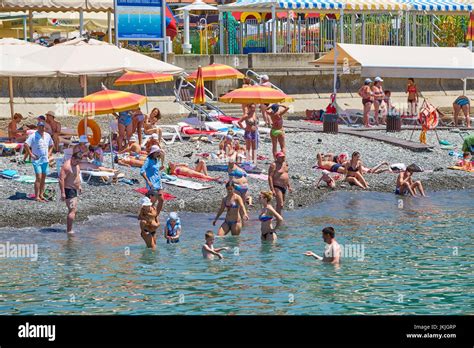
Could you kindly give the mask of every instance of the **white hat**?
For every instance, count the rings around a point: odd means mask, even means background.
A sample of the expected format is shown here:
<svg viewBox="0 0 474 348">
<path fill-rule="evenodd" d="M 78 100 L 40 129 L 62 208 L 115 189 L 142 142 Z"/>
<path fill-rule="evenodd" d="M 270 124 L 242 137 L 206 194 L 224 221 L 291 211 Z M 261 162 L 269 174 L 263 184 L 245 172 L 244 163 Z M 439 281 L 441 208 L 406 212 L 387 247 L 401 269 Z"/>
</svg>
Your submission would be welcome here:
<svg viewBox="0 0 474 348">
<path fill-rule="evenodd" d="M 328 175 L 331 173 L 327 170 L 322 170 L 322 172 L 324 175 Z"/>
<path fill-rule="evenodd" d="M 86 144 L 88 143 L 88 139 L 86 135 L 81 135 L 79 138 L 79 143 L 86 143 Z"/>
<path fill-rule="evenodd" d="M 263 80 L 268 81 L 269 80 L 269 76 L 265 74 L 263 75 L 261 75 L 261 80 Z"/>
<path fill-rule="evenodd" d="M 366 78 L 364 81 L 364 83 L 368 84 L 366 83 L 372 83 L 373 82 L 370 78 Z"/>
<path fill-rule="evenodd" d="M 130 138 L 130 142 L 137 142 L 138 140 L 137 136 L 136 135 L 132 135 Z"/>
<path fill-rule="evenodd" d="M 175 212 L 171 212 L 169 215 L 169 217 L 170 219 L 175 221 L 178 220 L 178 214 Z"/>
<path fill-rule="evenodd" d="M 378 77 L 375 77 L 374 81 L 377 82 L 383 82 L 383 79 L 381 77 L 377 76 Z"/>
<path fill-rule="evenodd" d="M 55 114 L 55 112 L 51 111 L 49 111 L 45 114 L 46 116 L 49 115 L 53 117 L 57 116 Z"/>
<path fill-rule="evenodd" d="M 151 147 L 149 153 L 149 155 L 156 152 L 161 152 L 161 150 L 159 146 L 158 145 L 154 145 L 152 146 Z"/>
<path fill-rule="evenodd" d="M 147 197 L 142 197 L 144 198 L 141 198 L 140 202 L 142 206 L 152 206 L 152 204 L 151 200 Z"/>
<path fill-rule="evenodd" d="M 153 133 L 151 136 L 152 139 L 157 140 L 159 139 L 159 137 L 157 133 Z"/>
</svg>

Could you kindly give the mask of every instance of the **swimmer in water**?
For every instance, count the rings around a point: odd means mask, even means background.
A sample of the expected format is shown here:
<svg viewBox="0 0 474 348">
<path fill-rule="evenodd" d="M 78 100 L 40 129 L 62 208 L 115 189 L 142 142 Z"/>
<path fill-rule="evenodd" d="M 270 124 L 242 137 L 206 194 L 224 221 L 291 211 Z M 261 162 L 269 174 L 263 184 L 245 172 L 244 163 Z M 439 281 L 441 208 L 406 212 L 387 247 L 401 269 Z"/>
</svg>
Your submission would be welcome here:
<svg viewBox="0 0 474 348">
<path fill-rule="evenodd" d="M 140 223 L 141 235 L 146 244 L 149 249 L 156 250 L 156 232 L 160 224 L 158 218 L 158 213 L 152 202 L 149 197 L 144 197 L 141 201 L 142 206 L 139 213 L 138 219 Z"/>
<path fill-rule="evenodd" d="M 277 236 L 276 231 L 280 226 L 283 221 L 283 217 L 274 209 L 271 203 L 273 196 L 272 192 L 260 192 L 260 202 L 262 206 L 262 209 L 259 215 L 259 220 L 261 223 L 261 241 L 270 241 L 274 242 L 277 240 Z M 274 218 L 277 221 L 273 227 L 273 222 Z"/>
<path fill-rule="evenodd" d="M 304 255 L 309 256 L 326 263 L 335 264 L 339 264 L 340 261 L 341 251 L 340 245 L 338 243 L 335 238 L 335 231 L 333 227 L 327 227 L 322 230 L 322 237 L 324 241 L 327 245 L 326 245 L 323 257 L 317 255 L 311 251 L 307 251 Z"/>
<path fill-rule="evenodd" d="M 168 244 L 173 243 L 178 243 L 181 233 L 181 225 L 180 220 L 177 213 L 172 211 L 169 215 L 169 217 L 166 222 L 164 232 L 164 236 L 167 241 Z"/>
<path fill-rule="evenodd" d="M 226 235 L 230 231 L 232 235 L 240 235 L 242 227 L 242 217 L 246 220 L 248 220 L 248 216 L 246 210 L 245 205 L 241 197 L 234 192 L 235 187 L 233 182 L 227 182 L 225 186 L 226 188 L 227 194 L 222 200 L 221 205 L 213 222 L 213 226 L 215 226 L 221 214 L 227 209 L 227 211 L 225 219 L 218 231 L 218 235 L 222 236 Z"/>
<path fill-rule="evenodd" d="M 226 247 L 214 249 L 214 245 L 213 244 L 215 239 L 214 235 L 212 231 L 207 231 L 205 235 L 205 244 L 203 244 L 202 249 L 203 258 L 210 260 L 214 260 L 214 256 L 216 256 L 220 258 L 218 259 L 223 259 L 223 255 L 219 252 L 223 250 L 228 250 L 228 248 Z"/>
<path fill-rule="evenodd" d="M 248 194 L 249 186 L 247 178 L 247 174 L 245 170 L 244 170 L 237 165 L 234 158 L 228 158 L 228 170 L 229 180 L 233 182 L 235 189 L 241 197 L 244 202 L 248 203 L 249 206 L 252 206 L 252 197 Z"/>
</svg>

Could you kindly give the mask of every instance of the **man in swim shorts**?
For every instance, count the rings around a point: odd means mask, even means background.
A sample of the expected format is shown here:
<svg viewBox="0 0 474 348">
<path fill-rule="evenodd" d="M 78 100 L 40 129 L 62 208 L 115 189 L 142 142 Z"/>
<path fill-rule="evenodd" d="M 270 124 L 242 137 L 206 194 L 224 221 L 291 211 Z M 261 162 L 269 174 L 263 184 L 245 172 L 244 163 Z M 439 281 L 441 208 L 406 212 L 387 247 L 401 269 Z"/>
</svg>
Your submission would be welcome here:
<svg viewBox="0 0 474 348">
<path fill-rule="evenodd" d="M 333 162 L 335 161 L 331 160 L 324 159 L 322 154 L 318 152 L 317 157 L 317 167 L 330 171 L 330 172 L 343 174 L 347 173 L 344 167 L 341 163 Z"/>
<path fill-rule="evenodd" d="M 275 156 L 276 158 L 274 162 L 270 165 L 268 175 L 268 181 L 270 189 L 274 197 L 276 197 L 276 211 L 281 215 L 282 210 L 284 205 L 285 197 L 287 190 L 291 192 L 292 190 L 290 184 L 288 172 L 288 165 L 285 159 L 285 154 L 282 152 L 277 152 Z"/>
<path fill-rule="evenodd" d="M 78 199 L 78 193 L 82 192 L 81 184 L 79 163 L 81 158 L 79 153 L 74 153 L 72 157 L 64 162 L 61 168 L 59 179 L 59 185 L 61 193 L 61 199 L 65 202 L 68 209 L 67 222 L 67 233 L 70 234 L 74 233 L 72 229 L 73 223 L 76 216 Z"/>
<path fill-rule="evenodd" d="M 421 181 L 414 182 L 412 177 L 414 170 L 413 165 L 409 165 L 405 171 L 399 173 L 396 184 L 395 194 L 400 195 L 406 195 L 410 194 L 411 196 L 415 197 L 417 193 L 417 190 L 419 190 L 421 196 L 425 196 L 424 189 Z"/>
<path fill-rule="evenodd" d="M 324 252 L 323 257 L 317 255 L 311 251 L 307 251 L 304 255 L 312 257 L 320 261 L 332 264 L 339 264 L 341 255 L 341 249 L 338 243 L 335 238 L 335 229 L 332 227 L 325 227 L 322 231 L 322 237 L 325 243 L 327 244 Z"/>
</svg>

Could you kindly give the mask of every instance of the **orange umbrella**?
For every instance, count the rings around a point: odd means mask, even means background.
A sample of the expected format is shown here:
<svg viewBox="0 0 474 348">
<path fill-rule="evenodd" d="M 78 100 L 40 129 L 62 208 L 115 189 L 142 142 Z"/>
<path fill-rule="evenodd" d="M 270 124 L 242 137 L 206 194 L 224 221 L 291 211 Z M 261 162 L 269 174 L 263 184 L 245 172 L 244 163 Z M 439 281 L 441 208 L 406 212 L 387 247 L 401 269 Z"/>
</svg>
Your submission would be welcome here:
<svg viewBox="0 0 474 348">
<path fill-rule="evenodd" d="M 84 116 L 90 116 L 101 115 L 130 110 L 137 108 L 145 102 L 147 98 L 144 96 L 132 93 L 122 91 L 105 89 L 101 91 L 91 94 L 81 99 L 68 110 L 70 114 Z"/>
<path fill-rule="evenodd" d="M 202 76 L 205 81 L 209 81 L 227 79 L 243 79 L 245 76 L 236 69 L 226 65 L 220 64 L 212 64 L 202 68 Z M 189 80 L 196 80 L 198 71 L 198 70 L 194 71 L 191 75 L 186 78 Z"/>
<path fill-rule="evenodd" d="M 471 12 L 467 30 L 466 39 L 468 41 L 474 41 L 474 12 Z"/>
<path fill-rule="evenodd" d="M 222 102 L 240 104 L 248 104 L 253 103 L 262 104 L 269 103 L 288 102 L 292 102 L 293 98 L 278 90 L 269 87 L 259 86 L 252 86 L 244 88 L 240 88 L 228 93 L 219 99 Z"/>
<path fill-rule="evenodd" d="M 204 83 L 203 74 L 201 66 L 200 65 L 197 71 L 197 78 L 196 82 L 195 91 L 193 102 L 196 104 L 204 104 L 206 101 L 204 87 Z"/>
<path fill-rule="evenodd" d="M 124 74 L 119 78 L 115 81 L 114 86 L 134 85 L 141 84 L 152 84 L 164 82 L 168 82 L 173 81 L 173 75 L 169 74 L 157 73 L 149 73 L 135 72 L 129 71 Z"/>
</svg>

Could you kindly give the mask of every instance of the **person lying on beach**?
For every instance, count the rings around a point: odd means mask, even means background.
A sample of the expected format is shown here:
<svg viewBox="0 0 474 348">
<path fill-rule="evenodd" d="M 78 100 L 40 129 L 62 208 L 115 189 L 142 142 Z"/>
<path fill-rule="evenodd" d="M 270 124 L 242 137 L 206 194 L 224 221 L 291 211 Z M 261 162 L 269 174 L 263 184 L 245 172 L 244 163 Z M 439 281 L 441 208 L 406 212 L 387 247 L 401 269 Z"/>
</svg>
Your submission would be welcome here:
<svg viewBox="0 0 474 348">
<path fill-rule="evenodd" d="M 172 211 L 169 215 L 169 217 L 166 222 L 164 230 L 164 236 L 167 241 L 168 244 L 173 243 L 178 243 L 181 233 L 181 223 L 177 213 Z"/>
<path fill-rule="evenodd" d="M 148 140 L 145 145 L 145 150 L 148 154 L 151 148 L 151 147 L 155 145 L 161 148 L 160 141 L 158 134 L 155 133 L 151 135 L 151 136 Z"/>
<path fill-rule="evenodd" d="M 208 175 L 206 163 L 202 160 L 197 160 L 195 169 L 191 169 L 187 164 L 182 163 L 178 163 L 168 162 L 168 168 L 167 173 L 170 175 L 175 175 L 188 177 L 206 180 L 213 181 L 217 181 L 221 178 L 215 178 Z"/>
<path fill-rule="evenodd" d="M 214 256 L 216 256 L 220 259 L 223 259 L 223 255 L 220 252 L 223 250 L 228 250 L 228 248 L 226 247 L 214 249 L 214 245 L 213 244 L 215 239 L 214 235 L 212 231 L 207 231 L 205 235 L 205 244 L 203 244 L 202 249 L 203 258 L 210 260 L 214 260 Z"/>
<path fill-rule="evenodd" d="M 145 242 L 147 247 L 154 250 L 156 247 L 156 232 L 160 224 L 159 222 L 157 209 L 153 205 L 149 197 L 143 197 L 141 200 L 141 208 L 139 213 L 138 218 L 140 225 L 141 232 L 141 236 Z"/>
<path fill-rule="evenodd" d="M 415 197 L 418 189 L 422 197 L 426 195 L 425 194 L 421 181 L 414 182 L 412 177 L 415 169 L 413 165 L 409 165 L 405 171 L 399 173 L 397 178 L 396 185 L 395 194 L 400 195 L 406 195 L 410 194 L 411 196 Z"/>
<path fill-rule="evenodd" d="M 233 182 L 228 181 L 225 186 L 227 194 L 222 200 L 221 205 L 213 222 L 213 226 L 215 226 L 219 218 L 226 208 L 227 212 L 224 221 L 220 227 L 218 231 L 218 235 L 222 236 L 226 235 L 230 231 L 232 235 L 240 235 L 241 230 L 243 222 L 242 217 L 246 220 L 248 220 L 248 217 L 244 202 L 240 196 L 235 193 L 234 186 Z"/>
<path fill-rule="evenodd" d="M 327 185 L 327 186 L 331 188 L 335 188 L 335 179 L 330 176 L 330 172 L 327 170 L 323 170 L 322 173 L 322 175 L 318 181 L 316 185 L 316 186 L 319 190 L 321 181 L 324 181 Z"/>
<path fill-rule="evenodd" d="M 346 172 L 345 168 L 344 168 L 343 164 L 336 162 L 332 159 L 331 160 L 325 159 L 324 159 L 321 153 L 317 153 L 317 167 L 328 170 L 329 171 L 335 173 L 345 174 Z"/>
<path fill-rule="evenodd" d="M 127 153 L 133 156 L 144 154 L 146 158 L 146 151 L 142 151 L 140 145 L 139 145 L 137 136 L 134 133 L 130 139 L 129 143 L 128 144 L 125 148 L 118 152 L 118 154 L 122 154 Z"/>
<path fill-rule="evenodd" d="M 260 201 L 262 208 L 258 218 L 261 223 L 261 241 L 270 241 L 274 242 L 277 240 L 277 236 L 276 231 L 280 226 L 283 221 L 283 217 L 275 210 L 271 203 L 273 196 L 272 192 L 260 192 Z M 275 225 L 273 225 L 274 218 L 276 221 Z"/>
<path fill-rule="evenodd" d="M 346 179 L 345 179 L 348 183 L 352 185 L 356 185 L 361 188 L 364 189 L 368 188 L 368 184 L 364 178 L 362 174 L 362 162 L 360 159 L 360 153 L 356 151 L 352 155 L 351 160 L 345 162 L 344 167 L 346 171 Z"/>
<path fill-rule="evenodd" d="M 327 244 L 324 252 L 323 257 L 319 256 L 311 251 L 307 251 L 304 255 L 312 257 L 318 260 L 326 263 L 335 264 L 339 264 L 341 255 L 341 249 L 338 243 L 335 238 L 335 229 L 332 227 L 325 227 L 322 231 L 322 237 L 325 243 Z"/>
<path fill-rule="evenodd" d="M 230 157 L 228 161 L 228 170 L 229 180 L 234 183 L 234 188 L 242 198 L 244 202 L 247 202 L 251 207 L 252 203 L 252 198 L 248 194 L 249 186 L 247 178 L 247 172 L 241 168 L 235 163 L 234 158 Z"/>
</svg>

